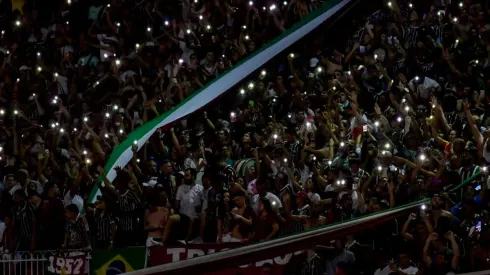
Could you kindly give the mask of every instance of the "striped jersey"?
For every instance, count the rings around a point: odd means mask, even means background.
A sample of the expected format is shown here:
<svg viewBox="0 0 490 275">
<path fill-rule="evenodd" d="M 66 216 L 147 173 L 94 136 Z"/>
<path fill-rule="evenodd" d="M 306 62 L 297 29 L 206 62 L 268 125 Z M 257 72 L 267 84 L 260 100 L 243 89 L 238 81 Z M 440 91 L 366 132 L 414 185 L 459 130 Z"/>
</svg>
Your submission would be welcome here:
<svg viewBox="0 0 490 275">
<path fill-rule="evenodd" d="M 81 248 L 87 245 L 86 240 L 86 236 L 89 232 L 89 226 L 85 216 L 80 215 L 73 221 L 68 221 L 66 224 L 66 234 L 68 234 L 68 244 L 70 248 Z"/>
<path fill-rule="evenodd" d="M 405 24 L 402 28 L 403 38 L 406 44 L 410 47 L 415 47 L 417 42 L 418 37 L 419 27 L 410 25 L 411 24 Z"/>
<path fill-rule="evenodd" d="M 314 255 L 309 256 L 303 264 L 301 272 L 301 275 L 323 275 L 327 274 L 326 271 L 325 263 L 321 258 L 321 257 L 316 254 L 312 254 Z"/>
<path fill-rule="evenodd" d="M 308 204 L 307 204 L 303 206 L 304 207 L 292 211 L 291 215 L 302 216 L 310 216 L 311 214 L 310 208 Z M 304 224 L 301 222 L 294 221 L 293 224 L 292 233 L 299 233 L 304 231 Z"/>
<path fill-rule="evenodd" d="M 31 202 L 27 202 L 23 205 L 19 205 L 14 207 L 12 211 L 12 216 L 14 223 L 14 233 L 16 238 L 20 241 L 24 242 L 32 240 L 33 226 L 33 221 L 35 218 L 35 207 Z"/>
<path fill-rule="evenodd" d="M 461 183 L 466 181 L 468 180 L 477 174 L 481 172 L 481 170 L 480 166 L 474 165 L 469 169 L 464 169 L 463 167 L 458 170 L 458 174 L 459 174 L 461 179 Z M 469 183 L 474 186 L 478 183 L 479 177 L 476 177 Z M 462 200 L 464 192 L 465 188 L 461 188 L 461 197 L 460 197 Z"/>
<path fill-rule="evenodd" d="M 136 230 L 136 226 L 135 211 L 140 207 L 140 201 L 138 197 L 134 191 L 130 190 L 126 190 L 123 194 L 120 194 L 117 202 L 119 209 L 119 218 L 118 229 L 126 232 Z"/>
<path fill-rule="evenodd" d="M 95 238 L 98 241 L 110 241 L 112 238 L 112 225 L 115 224 L 116 219 L 115 218 L 112 214 L 108 213 L 105 211 L 95 211 L 94 214 L 94 218 L 96 226 L 96 230 L 97 230 Z"/>
</svg>

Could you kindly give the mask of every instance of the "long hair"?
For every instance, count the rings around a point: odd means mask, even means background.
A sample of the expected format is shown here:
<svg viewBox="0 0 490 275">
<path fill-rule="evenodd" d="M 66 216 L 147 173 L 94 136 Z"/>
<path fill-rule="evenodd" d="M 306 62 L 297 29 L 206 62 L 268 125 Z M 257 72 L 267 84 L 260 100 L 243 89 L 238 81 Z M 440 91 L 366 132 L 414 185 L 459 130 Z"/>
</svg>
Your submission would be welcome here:
<svg viewBox="0 0 490 275">
<path fill-rule="evenodd" d="M 264 211 L 269 215 L 273 215 L 274 213 L 274 209 L 273 211 L 272 205 L 269 199 L 264 197 L 260 199 L 260 203 L 261 201 L 264 207 Z"/>
</svg>

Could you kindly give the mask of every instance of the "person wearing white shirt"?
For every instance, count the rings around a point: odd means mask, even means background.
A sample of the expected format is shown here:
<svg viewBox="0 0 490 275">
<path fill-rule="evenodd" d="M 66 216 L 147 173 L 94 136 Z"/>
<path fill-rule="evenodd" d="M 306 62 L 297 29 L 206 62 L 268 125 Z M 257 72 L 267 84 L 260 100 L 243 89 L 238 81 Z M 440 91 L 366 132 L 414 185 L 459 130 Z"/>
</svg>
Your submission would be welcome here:
<svg viewBox="0 0 490 275">
<path fill-rule="evenodd" d="M 417 96 L 423 99 L 429 99 L 431 95 L 430 92 L 432 90 L 436 91 L 440 91 L 441 89 L 440 85 L 434 80 L 428 77 L 426 77 L 422 75 L 418 76 L 416 76 L 410 81 L 409 81 L 408 85 L 411 90 L 416 93 Z"/>
<path fill-rule="evenodd" d="M 394 272 L 398 272 L 399 274 L 408 275 L 416 275 L 418 271 L 417 267 L 411 263 L 410 257 L 408 254 L 404 253 L 400 253 L 399 256 L 399 263 L 397 264 L 393 263 L 388 265 L 382 269 L 380 267 L 375 273 L 375 275 L 385 275 L 391 274 Z"/>
<path fill-rule="evenodd" d="M 179 232 L 186 232 L 185 241 L 187 241 L 192 237 L 191 235 L 194 221 L 198 216 L 197 208 L 201 206 L 202 202 L 202 198 L 203 186 L 195 183 L 196 175 L 196 169 L 189 168 L 184 171 L 184 182 L 178 188 L 176 194 L 174 209 L 179 211 L 177 214 L 171 216 L 165 226 L 162 243 L 165 243 L 171 231 L 173 224 L 180 224 Z"/>
</svg>

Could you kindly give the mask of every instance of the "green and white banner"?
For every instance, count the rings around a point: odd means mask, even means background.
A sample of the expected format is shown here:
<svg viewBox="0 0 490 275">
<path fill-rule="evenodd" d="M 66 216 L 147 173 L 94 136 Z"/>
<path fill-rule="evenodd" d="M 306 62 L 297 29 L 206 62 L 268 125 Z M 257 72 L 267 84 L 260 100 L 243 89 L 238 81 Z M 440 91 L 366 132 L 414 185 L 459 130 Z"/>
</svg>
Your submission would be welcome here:
<svg viewBox="0 0 490 275">
<path fill-rule="evenodd" d="M 116 173 L 113 168 L 118 166 L 123 167 L 131 160 L 132 156 L 131 148 L 134 141 L 138 142 L 140 149 L 157 129 L 174 122 L 200 109 L 225 92 L 274 57 L 309 33 L 353 0 L 328 0 L 323 6 L 313 11 L 306 17 L 294 25 L 278 37 L 265 45 L 259 50 L 227 71 L 172 109 L 150 121 L 130 133 L 126 139 L 114 149 L 107 162 L 104 168 L 108 179 L 112 181 L 116 178 Z M 89 201 L 94 202 L 96 197 L 101 194 L 97 187 L 96 186 L 90 195 Z"/>
</svg>

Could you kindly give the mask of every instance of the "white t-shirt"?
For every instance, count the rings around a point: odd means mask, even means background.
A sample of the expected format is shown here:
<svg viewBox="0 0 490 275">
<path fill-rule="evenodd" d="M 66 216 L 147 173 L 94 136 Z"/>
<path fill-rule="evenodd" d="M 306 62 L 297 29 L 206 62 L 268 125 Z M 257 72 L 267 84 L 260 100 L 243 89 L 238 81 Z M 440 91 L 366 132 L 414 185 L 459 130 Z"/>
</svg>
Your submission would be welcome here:
<svg viewBox="0 0 490 275">
<path fill-rule="evenodd" d="M 434 80 L 430 78 L 426 77 L 425 76 L 423 84 L 422 82 L 416 85 L 416 78 L 412 79 L 408 84 L 408 85 L 413 91 L 418 93 L 420 97 L 424 99 L 428 99 L 430 95 L 429 93 L 429 89 L 434 89 L 436 90 L 440 88 L 440 85 Z"/>
<path fill-rule="evenodd" d="M 203 186 L 198 184 L 189 185 L 183 184 L 178 187 L 176 195 L 176 200 L 180 200 L 180 205 L 179 212 L 191 218 L 196 217 L 196 207 L 201 206 L 201 201 L 203 189 Z"/>
</svg>

